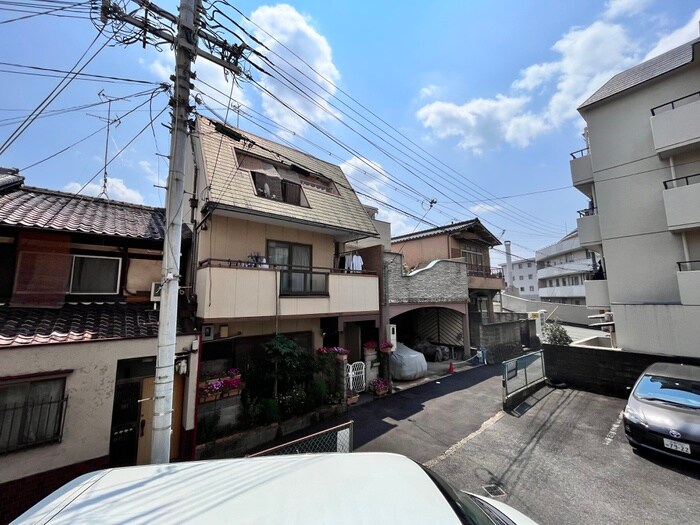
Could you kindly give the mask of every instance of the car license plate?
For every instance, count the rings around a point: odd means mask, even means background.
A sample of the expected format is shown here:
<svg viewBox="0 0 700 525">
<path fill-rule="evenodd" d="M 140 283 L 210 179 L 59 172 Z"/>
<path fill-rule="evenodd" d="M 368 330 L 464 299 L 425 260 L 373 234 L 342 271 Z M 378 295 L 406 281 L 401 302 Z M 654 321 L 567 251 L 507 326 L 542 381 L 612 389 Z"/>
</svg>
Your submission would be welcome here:
<svg viewBox="0 0 700 525">
<path fill-rule="evenodd" d="M 687 454 L 691 454 L 690 446 L 689 444 L 678 442 L 670 439 L 664 438 L 664 445 L 666 448 L 682 452 Z"/>
</svg>

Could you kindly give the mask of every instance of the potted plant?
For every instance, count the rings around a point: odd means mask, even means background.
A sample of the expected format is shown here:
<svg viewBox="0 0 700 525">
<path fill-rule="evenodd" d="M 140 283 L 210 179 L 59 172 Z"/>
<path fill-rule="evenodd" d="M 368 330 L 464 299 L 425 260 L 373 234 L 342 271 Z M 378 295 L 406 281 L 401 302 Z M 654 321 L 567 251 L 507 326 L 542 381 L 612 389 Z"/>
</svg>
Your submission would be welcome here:
<svg viewBox="0 0 700 525">
<path fill-rule="evenodd" d="M 348 406 L 356 404 L 359 400 L 359 393 L 351 389 L 346 392 L 348 393 L 347 394 L 346 403 Z"/>
<path fill-rule="evenodd" d="M 334 355 L 337 359 L 342 360 L 347 360 L 347 355 L 349 354 L 349 350 L 345 348 L 341 347 L 321 347 L 316 349 L 316 353 L 320 355 Z"/>
<path fill-rule="evenodd" d="M 375 396 L 380 397 L 387 395 L 389 387 L 388 383 L 381 377 L 378 377 L 369 382 L 369 388 L 370 392 L 373 392 Z"/>
<path fill-rule="evenodd" d="M 380 351 L 382 352 L 389 353 L 393 351 L 394 346 L 391 342 L 387 341 L 386 341 L 381 343 L 380 347 Z"/>
</svg>

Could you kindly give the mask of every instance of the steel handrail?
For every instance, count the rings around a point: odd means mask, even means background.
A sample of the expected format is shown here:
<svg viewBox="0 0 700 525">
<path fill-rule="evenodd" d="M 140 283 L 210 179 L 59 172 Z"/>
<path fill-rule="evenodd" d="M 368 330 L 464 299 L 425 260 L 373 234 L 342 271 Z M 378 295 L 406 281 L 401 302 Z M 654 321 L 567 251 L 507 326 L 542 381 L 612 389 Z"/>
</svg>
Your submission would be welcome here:
<svg viewBox="0 0 700 525">
<path fill-rule="evenodd" d="M 670 179 L 663 181 L 664 189 L 670 189 L 681 186 L 671 183 L 676 183 L 680 181 L 684 181 L 686 183 L 683 185 L 687 186 L 691 184 L 688 180 L 698 177 L 700 177 L 700 173 L 696 173 L 698 174 L 694 174 L 682 177 L 678 177 L 674 179 Z"/>
<path fill-rule="evenodd" d="M 665 103 L 650 109 L 652 116 L 655 116 L 657 110 L 670 105 L 672 110 L 676 109 L 676 103 L 693 97 L 697 97 L 700 101 L 700 91 L 684 96 Z M 685 105 L 684 103 L 680 106 Z"/>
</svg>

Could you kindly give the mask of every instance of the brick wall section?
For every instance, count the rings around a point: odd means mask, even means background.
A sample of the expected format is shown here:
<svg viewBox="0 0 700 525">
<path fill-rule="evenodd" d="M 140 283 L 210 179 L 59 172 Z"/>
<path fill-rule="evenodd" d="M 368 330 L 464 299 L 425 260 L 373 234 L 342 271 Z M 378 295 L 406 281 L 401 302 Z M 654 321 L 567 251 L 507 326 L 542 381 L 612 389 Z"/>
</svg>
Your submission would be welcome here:
<svg viewBox="0 0 700 525">
<path fill-rule="evenodd" d="M 36 474 L 23 478 L 0 484 L 0 523 L 4 524 L 8 523 L 52 492 L 81 475 L 109 467 L 109 456 L 105 456 L 57 469 Z"/>
<path fill-rule="evenodd" d="M 602 394 L 626 398 L 639 375 L 650 365 L 657 362 L 683 363 L 700 366 L 700 359 L 674 356 L 629 352 L 624 351 L 550 345 L 543 344 L 547 378 L 554 382 L 563 383 L 570 387 Z"/>
<path fill-rule="evenodd" d="M 410 303 L 465 302 L 469 301 L 467 265 L 463 262 L 442 260 L 435 262 L 431 268 L 427 268 L 410 275 L 403 275 L 403 256 L 395 253 L 384 253 L 384 260 L 388 267 L 388 282 L 390 303 Z"/>
</svg>

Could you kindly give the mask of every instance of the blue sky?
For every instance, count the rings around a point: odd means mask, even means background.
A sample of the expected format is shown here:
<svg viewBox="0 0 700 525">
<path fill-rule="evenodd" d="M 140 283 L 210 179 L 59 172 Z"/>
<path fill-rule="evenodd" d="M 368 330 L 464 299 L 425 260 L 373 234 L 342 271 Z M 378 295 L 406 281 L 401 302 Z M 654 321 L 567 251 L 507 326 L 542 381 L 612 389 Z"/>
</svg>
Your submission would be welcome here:
<svg viewBox="0 0 700 525">
<path fill-rule="evenodd" d="M 244 16 L 219 1 L 216 6 L 269 48 L 259 50 L 274 66 L 253 55 L 252 60 L 274 74 L 270 78 L 245 65 L 253 79 L 233 86 L 219 68 L 199 59 L 195 66 L 201 114 L 228 117 L 228 122 L 258 135 L 273 133 L 310 153 L 342 166 L 364 202 L 378 207 L 396 235 L 478 216 L 498 238 L 512 241 L 514 254 L 526 257 L 575 228 L 576 210 L 586 207 L 586 199 L 570 186 L 569 153 L 583 148 L 583 123 L 575 107 L 617 72 L 699 36 L 700 11 L 696 2 L 681 0 L 666 2 L 647 0 L 502 2 L 445 0 L 430 5 L 419 1 L 308 0 L 279 4 L 248 1 L 231 2 Z M 149 83 L 74 80 L 0 156 L 0 166 L 21 168 L 28 185 L 95 195 L 101 193 L 107 145 L 108 198 L 159 206 L 164 202 L 163 184 L 167 175 L 168 129 L 167 94 L 159 93 L 149 103 L 150 93 L 169 78 L 174 63 L 169 46 L 114 45 L 114 39 L 84 68 L 83 73 L 139 80 Z M 86 50 L 88 59 L 114 32 L 112 24 L 98 37 L 99 19 L 92 23 L 85 8 L 61 12 L 75 17 L 37 16 L 11 22 L 30 13 L 13 12 L 0 5 L 1 72 L 5 95 L 0 106 L 0 143 L 5 143 L 22 122 L 59 83 L 53 72 L 26 69 L 28 65 L 69 71 Z M 222 36 L 235 43 L 235 33 L 256 44 L 219 14 Z M 283 73 L 296 81 L 314 102 L 285 87 L 276 79 Z M 306 122 L 261 91 L 261 87 L 306 116 Z M 107 143 L 107 96 L 114 99 Z M 163 0 L 154 3 L 176 13 L 177 1 Z M 240 111 L 225 109 L 230 95 Z M 122 0 L 129 10 L 137 9 L 133 1 Z M 312 76 L 325 90 L 309 83 Z M 494 264 L 503 258 L 495 252 Z"/>
</svg>

